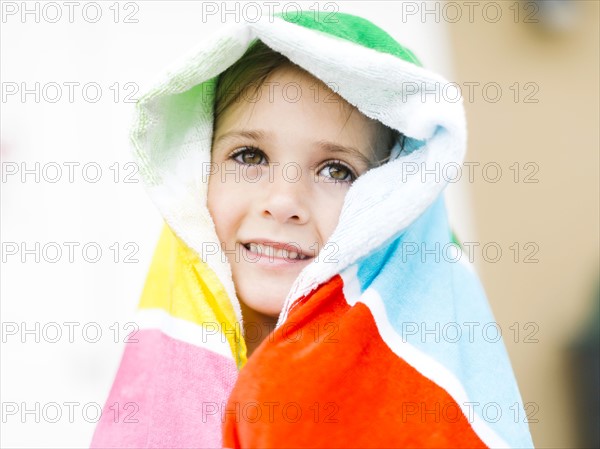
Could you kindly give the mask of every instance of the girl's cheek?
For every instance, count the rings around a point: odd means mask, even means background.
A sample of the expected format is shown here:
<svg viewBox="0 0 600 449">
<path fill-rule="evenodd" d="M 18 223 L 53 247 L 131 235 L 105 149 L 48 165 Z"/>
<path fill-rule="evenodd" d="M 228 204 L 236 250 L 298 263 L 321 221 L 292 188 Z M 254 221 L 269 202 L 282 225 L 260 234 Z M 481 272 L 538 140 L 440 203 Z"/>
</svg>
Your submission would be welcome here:
<svg viewBox="0 0 600 449">
<path fill-rule="evenodd" d="M 318 226 L 321 231 L 321 236 L 325 242 L 330 237 L 338 223 L 345 197 L 349 189 L 349 184 L 334 183 L 322 180 L 315 184 L 312 196 L 313 200 L 312 215 L 315 219 Z"/>
<path fill-rule="evenodd" d="M 239 177 L 239 172 L 232 171 L 226 172 L 212 174 L 208 184 L 208 193 L 207 206 L 218 230 L 226 223 L 231 223 L 238 216 L 245 211 L 247 203 L 252 200 L 254 190 L 244 179 Z"/>
<path fill-rule="evenodd" d="M 231 213 L 227 210 L 231 208 L 231 201 L 236 198 L 232 195 L 231 188 L 226 183 L 222 183 L 218 177 L 220 175 L 211 175 L 209 182 L 208 188 L 207 207 L 216 227 L 218 232 L 223 228 L 223 224 L 229 222 Z"/>
</svg>

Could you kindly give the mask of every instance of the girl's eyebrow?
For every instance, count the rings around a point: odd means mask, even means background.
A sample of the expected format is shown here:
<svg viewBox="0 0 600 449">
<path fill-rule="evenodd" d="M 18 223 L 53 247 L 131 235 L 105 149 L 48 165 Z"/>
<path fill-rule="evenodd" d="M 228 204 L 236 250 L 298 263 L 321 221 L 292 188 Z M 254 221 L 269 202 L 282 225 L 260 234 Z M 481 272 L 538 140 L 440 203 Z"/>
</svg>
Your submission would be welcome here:
<svg viewBox="0 0 600 449">
<path fill-rule="evenodd" d="M 344 146 L 337 143 L 325 140 L 320 140 L 315 142 L 315 146 L 328 153 L 341 153 L 357 159 L 364 163 L 367 167 L 370 166 L 371 162 L 363 153 L 356 148 L 347 146 Z M 224 140 L 239 137 L 245 138 L 257 141 L 260 141 L 266 138 L 270 133 L 260 130 L 232 130 L 222 135 L 215 141 L 215 145 Z"/>
<path fill-rule="evenodd" d="M 215 145 L 223 140 L 238 137 L 246 138 L 254 140 L 262 140 L 268 134 L 261 130 L 234 130 L 226 133 L 222 135 L 217 139 L 216 138 Z"/>
<path fill-rule="evenodd" d="M 318 147 L 329 153 L 341 153 L 358 159 L 363 162 L 366 166 L 370 166 L 371 162 L 362 152 L 355 148 L 351 147 L 343 146 L 334 142 L 321 140 L 316 143 Z"/>
</svg>

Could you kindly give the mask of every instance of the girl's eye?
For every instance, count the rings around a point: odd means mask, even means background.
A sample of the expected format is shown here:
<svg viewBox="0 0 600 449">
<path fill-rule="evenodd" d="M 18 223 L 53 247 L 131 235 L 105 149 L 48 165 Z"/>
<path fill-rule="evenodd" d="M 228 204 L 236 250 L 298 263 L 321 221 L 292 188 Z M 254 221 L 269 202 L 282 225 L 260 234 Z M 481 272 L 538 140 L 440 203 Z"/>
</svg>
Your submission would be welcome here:
<svg viewBox="0 0 600 449">
<path fill-rule="evenodd" d="M 335 182 L 353 182 L 357 177 L 349 167 L 339 162 L 331 162 L 326 165 L 321 171 L 323 175 L 330 178 Z"/>
<path fill-rule="evenodd" d="M 247 165 L 261 165 L 266 159 L 264 154 L 261 150 L 254 148 L 250 147 L 246 147 L 229 156 L 239 163 Z"/>
</svg>

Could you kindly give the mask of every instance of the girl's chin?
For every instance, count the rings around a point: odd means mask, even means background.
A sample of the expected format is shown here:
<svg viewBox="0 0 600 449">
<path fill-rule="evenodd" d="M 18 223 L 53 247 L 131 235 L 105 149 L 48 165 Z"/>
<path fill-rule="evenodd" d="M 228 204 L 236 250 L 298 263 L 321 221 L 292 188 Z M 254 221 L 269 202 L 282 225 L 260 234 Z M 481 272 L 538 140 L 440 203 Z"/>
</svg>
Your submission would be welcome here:
<svg viewBox="0 0 600 449">
<path fill-rule="evenodd" d="M 279 316 L 283 305 L 283 301 L 281 301 L 281 304 L 274 305 L 270 304 L 259 303 L 254 305 L 252 301 L 249 301 L 249 305 L 247 302 L 247 306 L 257 313 L 264 316 L 266 318 L 272 318 L 277 319 Z"/>
<path fill-rule="evenodd" d="M 253 311 L 271 318 L 278 318 L 282 309 L 285 298 L 287 294 L 287 290 L 279 295 L 273 297 L 274 289 L 266 287 L 262 293 L 254 291 L 245 293 L 243 290 L 239 295 L 245 306 Z M 268 292 L 269 296 L 266 298 L 264 292 Z"/>
</svg>

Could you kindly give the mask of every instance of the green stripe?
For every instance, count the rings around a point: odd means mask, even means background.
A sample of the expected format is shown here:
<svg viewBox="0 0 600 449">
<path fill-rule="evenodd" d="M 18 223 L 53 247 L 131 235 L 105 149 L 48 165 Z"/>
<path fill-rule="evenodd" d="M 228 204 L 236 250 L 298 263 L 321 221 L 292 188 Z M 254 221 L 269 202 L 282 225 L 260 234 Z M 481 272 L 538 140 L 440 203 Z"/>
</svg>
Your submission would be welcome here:
<svg viewBox="0 0 600 449">
<path fill-rule="evenodd" d="M 273 14 L 288 22 L 335 36 L 373 50 L 390 54 L 417 65 L 422 66 L 417 57 L 408 49 L 401 45 L 386 32 L 369 21 L 363 18 L 349 14 L 337 12 L 313 11 L 297 11 L 293 13 L 279 13 Z"/>
</svg>

